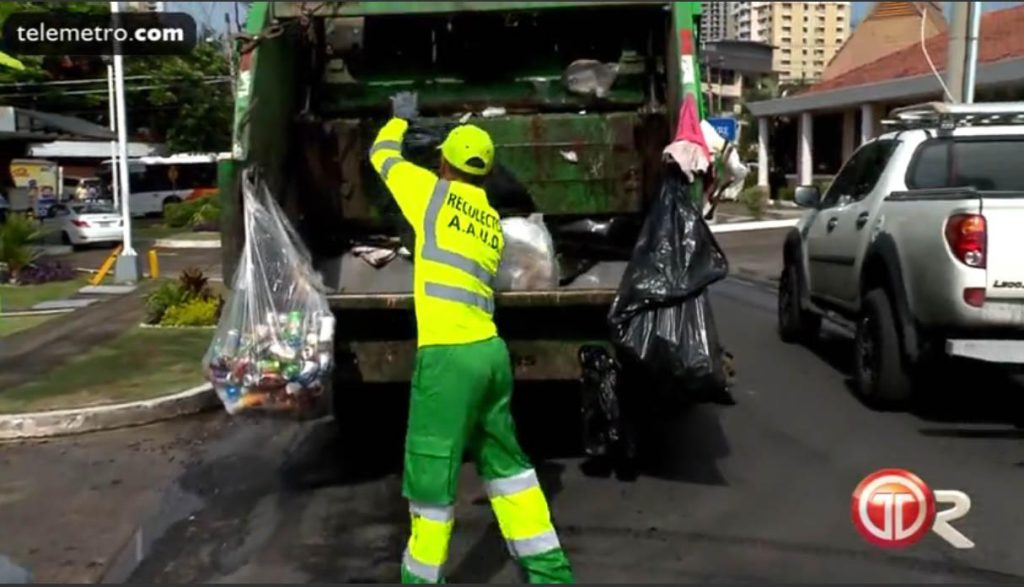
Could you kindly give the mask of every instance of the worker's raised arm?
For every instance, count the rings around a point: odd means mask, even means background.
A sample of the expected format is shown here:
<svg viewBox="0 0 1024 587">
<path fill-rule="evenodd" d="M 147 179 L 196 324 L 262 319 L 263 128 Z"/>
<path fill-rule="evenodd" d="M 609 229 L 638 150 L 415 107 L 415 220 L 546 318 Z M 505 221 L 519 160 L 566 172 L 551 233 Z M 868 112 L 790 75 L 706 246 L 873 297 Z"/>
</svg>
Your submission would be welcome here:
<svg viewBox="0 0 1024 587">
<path fill-rule="evenodd" d="M 408 122 L 400 118 L 392 118 L 380 131 L 370 151 L 370 160 L 373 167 L 381 177 L 398 204 L 403 214 L 418 231 L 422 223 L 429 197 L 438 179 L 435 174 L 404 159 L 401 154 L 401 147 L 404 136 L 408 128 Z"/>
</svg>

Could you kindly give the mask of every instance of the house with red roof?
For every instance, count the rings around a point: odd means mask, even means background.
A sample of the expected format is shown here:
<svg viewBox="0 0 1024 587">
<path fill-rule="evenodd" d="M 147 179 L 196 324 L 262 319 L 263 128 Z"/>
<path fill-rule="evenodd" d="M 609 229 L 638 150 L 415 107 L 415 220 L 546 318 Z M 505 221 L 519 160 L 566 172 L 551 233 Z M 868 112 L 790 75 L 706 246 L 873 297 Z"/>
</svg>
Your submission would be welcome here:
<svg viewBox="0 0 1024 587">
<path fill-rule="evenodd" d="M 798 185 L 812 184 L 814 175 L 823 171 L 814 164 L 815 154 L 829 150 L 830 160 L 845 161 L 858 145 L 879 134 L 883 116 L 894 108 L 922 102 L 943 100 L 945 96 L 942 76 L 947 62 L 948 32 L 941 32 L 820 82 L 794 95 L 747 104 L 747 108 L 758 120 L 758 139 L 759 185 L 767 187 L 771 119 L 782 117 L 798 122 L 794 147 Z M 975 91 L 976 101 L 1004 101 L 1024 98 L 1024 5 L 985 13 L 981 18 Z"/>
</svg>

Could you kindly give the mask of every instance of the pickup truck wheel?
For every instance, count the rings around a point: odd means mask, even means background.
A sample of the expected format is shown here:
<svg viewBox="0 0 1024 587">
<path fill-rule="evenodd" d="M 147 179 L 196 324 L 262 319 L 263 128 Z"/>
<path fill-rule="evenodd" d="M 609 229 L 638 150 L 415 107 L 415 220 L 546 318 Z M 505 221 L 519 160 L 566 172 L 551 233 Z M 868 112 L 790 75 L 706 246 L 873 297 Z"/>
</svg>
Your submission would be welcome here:
<svg viewBox="0 0 1024 587">
<path fill-rule="evenodd" d="M 782 273 L 778 293 L 778 329 L 780 337 L 784 342 L 793 343 L 810 341 L 817 337 L 821 327 L 821 316 L 804 309 L 801 302 L 803 296 L 796 267 L 787 264 Z"/>
<path fill-rule="evenodd" d="M 871 290 L 865 297 L 863 311 L 856 325 L 855 344 L 855 370 L 854 375 L 857 393 L 867 402 L 878 407 L 894 407 L 907 401 L 912 394 L 912 382 L 904 364 L 894 313 L 888 296 L 883 289 Z"/>
</svg>

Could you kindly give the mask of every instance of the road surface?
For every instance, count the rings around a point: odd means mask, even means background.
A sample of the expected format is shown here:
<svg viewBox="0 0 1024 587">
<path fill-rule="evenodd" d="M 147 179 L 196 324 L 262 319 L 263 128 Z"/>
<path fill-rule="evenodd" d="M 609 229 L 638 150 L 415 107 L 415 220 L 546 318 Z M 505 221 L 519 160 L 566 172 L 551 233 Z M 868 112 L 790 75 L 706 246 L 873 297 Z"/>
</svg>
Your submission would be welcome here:
<svg viewBox="0 0 1024 587">
<path fill-rule="evenodd" d="M 633 482 L 587 477 L 580 473 L 572 393 L 548 394 L 568 401 L 538 401 L 539 392 L 525 391 L 516 398 L 521 434 L 535 459 L 563 540 L 581 582 L 783 581 L 820 582 L 943 582 L 1024 581 L 1024 503 L 1024 434 L 1008 420 L 1020 411 L 1021 388 L 993 375 L 966 372 L 909 414 L 875 412 L 861 404 L 848 390 L 850 338 L 831 329 L 814 348 L 780 344 L 775 334 L 775 294 L 759 286 L 732 280 L 715 286 L 713 299 L 722 337 L 737 359 L 736 407 L 698 407 L 674 418 L 662 460 Z M 356 446 L 341 444 L 337 430 L 325 421 L 298 426 L 269 422 L 231 426 L 178 481 L 179 487 L 200 497 L 203 505 L 171 528 L 131 579 L 136 582 L 395 582 L 408 520 L 399 485 L 402 414 L 394 397 L 365 398 L 389 418 L 365 427 Z M 974 502 L 969 514 L 954 525 L 978 545 L 973 550 L 957 551 L 931 534 L 909 549 L 891 552 L 868 544 L 853 530 L 850 513 L 851 491 L 866 474 L 885 466 L 911 469 L 933 488 L 966 491 Z M 513 582 L 517 580 L 471 466 L 463 474 L 448 576 L 457 582 Z"/>
</svg>

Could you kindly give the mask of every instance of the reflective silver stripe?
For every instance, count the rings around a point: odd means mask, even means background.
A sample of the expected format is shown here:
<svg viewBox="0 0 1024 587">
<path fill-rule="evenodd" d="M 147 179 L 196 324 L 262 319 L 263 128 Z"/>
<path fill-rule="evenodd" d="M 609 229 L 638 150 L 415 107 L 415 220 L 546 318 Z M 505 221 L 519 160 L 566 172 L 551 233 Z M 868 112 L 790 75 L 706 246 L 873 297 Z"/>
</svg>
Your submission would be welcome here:
<svg viewBox="0 0 1024 587">
<path fill-rule="evenodd" d="M 488 495 L 492 498 L 510 495 L 518 493 L 530 488 L 540 486 L 534 469 L 529 469 L 514 476 L 488 481 L 485 482 L 485 487 Z"/>
<path fill-rule="evenodd" d="M 451 521 L 454 517 L 454 508 L 451 506 L 436 506 L 423 504 L 414 502 L 410 502 L 410 512 L 415 515 L 431 520 L 441 522 L 446 522 Z"/>
<path fill-rule="evenodd" d="M 380 151 L 387 150 L 395 150 L 400 152 L 402 147 L 401 142 L 389 140 L 379 141 L 373 145 L 370 151 L 370 156 L 371 158 Z"/>
<path fill-rule="evenodd" d="M 397 164 L 402 162 L 404 160 L 398 156 L 393 156 L 386 159 L 382 164 L 380 174 L 384 181 L 387 181 L 388 176 L 392 167 Z"/>
<path fill-rule="evenodd" d="M 514 540 L 507 540 L 507 546 L 513 557 L 518 558 L 526 557 L 545 553 L 560 548 L 560 543 L 554 529 L 530 538 Z"/>
<path fill-rule="evenodd" d="M 477 307 L 489 314 L 494 314 L 494 304 L 493 299 L 471 291 L 456 287 L 435 283 L 425 283 L 425 293 L 429 296 L 469 305 Z"/>
<path fill-rule="evenodd" d="M 403 564 L 408 571 L 427 582 L 435 583 L 440 580 L 441 572 L 441 567 L 424 563 L 416 559 L 411 554 L 407 548 L 403 556 Z"/>
<path fill-rule="evenodd" d="M 422 251 L 423 259 L 451 266 L 471 275 L 491 287 L 495 276 L 474 260 L 457 253 L 441 249 L 437 244 L 436 223 L 451 184 L 447 180 L 439 179 L 435 186 L 425 214 L 424 241 Z"/>
</svg>

